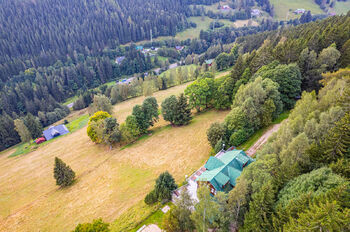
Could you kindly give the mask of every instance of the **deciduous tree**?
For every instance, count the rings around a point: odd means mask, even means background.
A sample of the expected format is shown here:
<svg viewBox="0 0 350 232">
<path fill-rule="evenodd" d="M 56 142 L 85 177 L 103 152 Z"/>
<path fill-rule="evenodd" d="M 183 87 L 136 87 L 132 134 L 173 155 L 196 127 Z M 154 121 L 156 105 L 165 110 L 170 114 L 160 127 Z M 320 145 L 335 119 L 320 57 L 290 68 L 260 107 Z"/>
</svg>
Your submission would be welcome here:
<svg viewBox="0 0 350 232">
<path fill-rule="evenodd" d="M 92 114 L 93 114 L 99 111 L 102 111 L 106 112 L 110 114 L 112 113 L 112 105 L 109 98 L 103 95 L 95 95 L 93 99 L 93 103 L 90 105 L 89 109 L 89 113 Z"/>
<path fill-rule="evenodd" d="M 30 133 L 28 129 L 24 123 L 21 119 L 15 119 L 14 122 L 15 128 L 18 134 L 20 135 L 22 143 L 23 142 L 29 142 L 32 138 Z"/>
</svg>

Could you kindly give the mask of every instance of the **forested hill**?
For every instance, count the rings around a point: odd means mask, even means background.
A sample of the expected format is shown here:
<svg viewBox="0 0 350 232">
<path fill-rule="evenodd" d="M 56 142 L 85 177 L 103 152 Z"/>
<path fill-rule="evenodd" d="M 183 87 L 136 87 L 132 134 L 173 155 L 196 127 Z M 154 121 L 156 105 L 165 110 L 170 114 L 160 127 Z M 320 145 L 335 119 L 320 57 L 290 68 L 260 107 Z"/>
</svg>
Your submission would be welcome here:
<svg viewBox="0 0 350 232">
<path fill-rule="evenodd" d="M 118 43 L 122 44 L 132 41 L 137 41 L 150 38 L 150 29 L 154 37 L 172 35 L 188 26 L 186 18 L 190 12 L 185 0 L 147 0 L 120 0 L 116 1 L 102 0 L 77 0 L 73 1 L 61 0 L 0 0 L 0 7 L 0 77 L 3 82 L 12 75 L 18 74 L 18 71 L 32 66 L 36 67 L 51 65 L 59 59 L 64 60 L 67 54 L 71 54 L 75 51 L 86 54 L 103 49 L 107 45 L 112 46 Z"/>
</svg>

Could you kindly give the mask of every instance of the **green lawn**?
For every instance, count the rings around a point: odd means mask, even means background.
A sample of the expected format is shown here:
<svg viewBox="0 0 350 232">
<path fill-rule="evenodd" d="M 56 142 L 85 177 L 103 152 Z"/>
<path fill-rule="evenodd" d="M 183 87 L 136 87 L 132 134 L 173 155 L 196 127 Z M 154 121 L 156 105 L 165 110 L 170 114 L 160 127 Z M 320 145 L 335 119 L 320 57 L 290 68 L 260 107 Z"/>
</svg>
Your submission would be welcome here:
<svg viewBox="0 0 350 232">
<path fill-rule="evenodd" d="M 345 2 L 341 2 L 337 1 L 336 2 L 334 9 L 337 15 L 338 14 L 346 14 L 350 9 L 350 2 L 349 0 Z"/>
<path fill-rule="evenodd" d="M 324 13 L 318 5 L 312 0 L 272 0 L 269 2 L 274 5 L 275 17 L 276 19 L 281 20 L 286 20 L 293 19 L 300 16 L 294 15 L 293 11 L 299 8 L 302 8 L 306 10 L 310 10 L 312 14 L 320 14 Z"/>
<path fill-rule="evenodd" d="M 40 147 L 52 142 L 57 139 L 61 138 L 63 136 L 59 136 L 48 141 L 46 141 L 38 145 L 33 141 L 32 141 L 29 143 L 22 143 L 17 146 L 15 152 L 10 155 L 9 157 L 15 157 L 20 155 L 24 155 L 37 149 Z M 87 124 L 89 119 L 89 115 L 87 114 L 85 114 L 81 116 L 70 122 L 66 125 L 67 128 L 70 132 L 71 133 L 76 131 L 83 127 Z"/>
<path fill-rule="evenodd" d="M 75 96 L 68 98 L 63 104 L 63 105 L 67 105 L 76 101 L 78 97 L 79 96 Z"/>
<path fill-rule="evenodd" d="M 169 74 L 172 70 L 176 70 L 175 71 L 181 67 L 183 69 L 185 69 L 186 68 L 189 72 L 190 68 L 194 68 L 194 69 L 198 66 L 194 64 L 192 64 L 190 65 L 178 66 L 178 67 L 171 69 L 169 69 L 159 75 L 161 77 L 163 77 L 165 75 L 169 75 Z"/>
<path fill-rule="evenodd" d="M 182 40 L 198 38 L 201 30 L 205 30 L 209 29 L 210 23 L 214 20 L 208 17 L 189 17 L 188 20 L 197 24 L 197 27 L 195 28 L 190 28 L 176 34 L 175 39 Z"/>
<path fill-rule="evenodd" d="M 20 155 L 29 153 L 32 149 L 33 146 L 29 143 L 21 143 L 17 148 L 14 153 L 13 153 L 8 157 L 15 157 Z"/>
<path fill-rule="evenodd" d="M 165 215 L 161 210 L 164 206 L 168 205 L 171 207 L 173 204 L 170 202 L 166 204 L 161 206 L 158 210 L 153 213 L 138 225 L 138 226 L 131 230 L 131 232 L 135 232 L 139 229 L 144 225 L 156 224 L 157 225 L 162 229 L 163 229 L 163 225 L 162 224 L 164 216 Z M 169 213 L 169 212 L 170 211 L 166 212 Z"/>
<path fill-rule="evenodd" d="M 70 122 L 66 125 L 67 128 L 71 133 L 76 131 L 88 124 L 89 119 L 89 115 L 87 114 L 85 114 L 81 116 Z"/>
</svg>

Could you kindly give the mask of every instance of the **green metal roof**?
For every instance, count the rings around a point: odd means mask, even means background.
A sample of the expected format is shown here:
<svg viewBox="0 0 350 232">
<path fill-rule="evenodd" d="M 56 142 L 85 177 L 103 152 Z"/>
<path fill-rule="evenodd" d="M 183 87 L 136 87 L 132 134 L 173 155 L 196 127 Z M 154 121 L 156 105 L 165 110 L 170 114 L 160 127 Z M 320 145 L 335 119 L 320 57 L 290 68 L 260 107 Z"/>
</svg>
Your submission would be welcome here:
<svg viewBox="0 0 350 232">
<path fill-rule="evenodd" d="M 242 172 L 230 166 L 226 169 L 228 169 L 229 177 L 230 177 L 230 181 L 231 185 L 235 186 L 236 184 L 236 180 L 240 175 L 241 173 Z"/>
<path fill-rule="evenodd" d="M 243 169 L 243 165 L 248 165 L 255 160 L 246 155 L 244 151 L 240 150 L 233 150 L 225 153 L 219 158 L 214 157 L 210 157 L 205 166 L 207 170 L 200 175 L 197 181 L 209 181 L 217 191 L 223 191 L 223 187 L 229 181 L 232 186 L 236 186 L 236 180 L 240 175 Z"/>
<path fill-rule="evenodd" d="M 212 170 L 217 168 L 225 164 L 222 161 L 215 157 L 211 156 L 208 160 L 206 164 L 205 163 L 205 168 L 208 170 Z"/>
<path fill-rule="evenodd" d="M 215 176 L 215 180 L 219 183 L 217 184 L 220 184 L 220 186 L 224 186 L 230 179 L 229 177 L 221 172 L 220 172 Z"/>
</svg>

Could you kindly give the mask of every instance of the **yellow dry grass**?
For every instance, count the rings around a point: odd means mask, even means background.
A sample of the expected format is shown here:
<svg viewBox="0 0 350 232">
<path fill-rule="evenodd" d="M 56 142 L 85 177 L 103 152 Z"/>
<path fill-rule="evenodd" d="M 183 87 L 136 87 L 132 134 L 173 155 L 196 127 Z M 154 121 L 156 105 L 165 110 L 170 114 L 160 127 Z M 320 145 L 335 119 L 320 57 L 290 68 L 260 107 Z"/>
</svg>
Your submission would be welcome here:
<svg viewBox="0 0 350 232">
<path fill-rule="evenodd" d="M 108 147 L 93 144 L 86 135 L 86 127 L 52 142 L 28 154 L 12 158 L 7 158 L 12 151 L 7 151 L 0 154 L 0 231 L 70 231 L 79 223 L 87 222 L 100 217 L 106 221 L 111 222 L 128 209 L 142 200 L 147 193 L 153 188 L 154 181 L 161 172 L 167 170 L 175 177 L 176 181 L 181 182 L 186 174 L 190 173 L 202 165 L 208 157 L 210 147 L 206 139 L 206 131 L 212 122 L 223 120 L 227 112 L 209 111 L 196 116 L 190 125 L 176 128 L 164 127 L 167 123 L 162 120 L 155 125 L 155 133 L 148 138 L 140 141 L 122 150 L 115 148 L 110 151 Z M 76 173 L 77 180 L 71 187 L 64 189 L 59 189 L 55 184 L 53 176 L 53 166 L 55 155 L 70 165 Z M 118 117 L 118 121 L 122 122 L 131 112 L 134 105 L 141 104 L 144 98 L 140 97 L 117 104 L 114 109 L 114 115 Z M 159 103 L 171 94 L 180 94 L 188 84 L 184 84 L 167 90 L 158 92 L 154 94 Z"/>
</svg>

